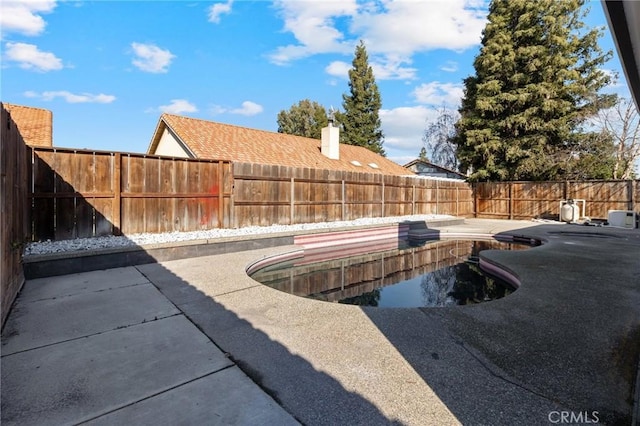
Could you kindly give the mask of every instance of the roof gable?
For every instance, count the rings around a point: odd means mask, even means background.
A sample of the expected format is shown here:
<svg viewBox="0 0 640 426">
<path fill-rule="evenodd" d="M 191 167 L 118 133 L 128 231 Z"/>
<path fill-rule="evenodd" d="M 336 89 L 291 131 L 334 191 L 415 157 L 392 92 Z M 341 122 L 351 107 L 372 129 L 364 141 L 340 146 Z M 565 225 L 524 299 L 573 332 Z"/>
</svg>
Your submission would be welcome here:
<svg viewBox="0 0 640 426">
<path fill-rule="evenodd" d="M 39 108 L 3 103 L 1 104 L 9 113 L 12 119 L 15 123 L 25 143 L 29 145 L 46 146 L 53 146 L 52 135 L 53 120 L 51 111 Z"/>
<path fill-rule="evenodd" d="M 340 144 L 340 160 L 329 159 L 321 153 L 321 140 L 261 130 L 168 114 L 162 114 L 148 150 L 148 154 L 154 154 L 163 132 L 167 128 L 198 158 L 217 159 L 243 162 L 326 169 L 398 175 L 412 175 L 413 173 L 400 165 L 363 147 Z M 358 162 L 360 166 L 353 164 L 352 161 Z M 369 165 L 374 163 L 378 168 Z"/>
<path fill-rule="evenodd" d="M 421 159 L 415 159 L 408 163 L 402 167 L 409 168 L 414 166 L 418 166 L 422 165 L 444 173 L 449 174 L 453 176 L 456 176 L 462 179 L 468 178 L 462 173 L 444 167 L 439 165 L 434 164 L 429 161 Z"/>
</svg>

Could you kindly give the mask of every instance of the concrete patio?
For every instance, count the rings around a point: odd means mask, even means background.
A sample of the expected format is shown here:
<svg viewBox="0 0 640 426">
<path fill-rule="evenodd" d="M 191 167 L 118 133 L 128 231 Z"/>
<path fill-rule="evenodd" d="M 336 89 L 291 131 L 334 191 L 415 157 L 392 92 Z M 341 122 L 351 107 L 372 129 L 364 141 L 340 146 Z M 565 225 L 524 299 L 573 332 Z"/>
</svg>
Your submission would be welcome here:
<svg viewBox="0 0 640 426">
<path fill-rule="evenodd" d="M 616 228 L 469 219 L 463 225 L 427 225 L 431 229 L 448 234 L 501 233 L 544 239 L 544 245 L 526 250 L 482 252 L 487 261 L 504 266 L 521 280 L 521 287 L 508 297 L 486 304 L 448 308 L 382 309 L 327 303 L 296 297 L 261 285 L 247 276 L 244 269 L 257 259 L 294 249 L 288 245 L 29 280 L 16 301 L 2 334 L 2 424 L 231 424 L 236 425 L 291 424 L 325 425 L 352 424 L 484 424 L 499 425 L 560 423 L 561 416 L 582 422 L 627 425 L 638 421 L 638 363 L 640 356 L 640 231 Z"/>
</svg>

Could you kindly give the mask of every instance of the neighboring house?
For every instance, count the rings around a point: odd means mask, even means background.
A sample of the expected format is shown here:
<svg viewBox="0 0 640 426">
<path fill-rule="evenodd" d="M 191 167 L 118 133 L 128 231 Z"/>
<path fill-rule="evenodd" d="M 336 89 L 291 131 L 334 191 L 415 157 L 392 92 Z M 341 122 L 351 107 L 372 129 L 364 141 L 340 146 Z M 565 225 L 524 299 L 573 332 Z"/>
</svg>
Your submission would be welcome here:
<svg viewBox="0 0 640 426">
<path fill-rule="evenodd" d="M 464 174 L 436 165 L 424 160 L 416 159 L 404 165 L 405 168 L 421 176 L 427 176 L 448 178 L 465 180 L 467 178 Z"/>
<path fill-rule="evenodd" d="M 10 115 L 11 119 L 15 122 L 24 141 L 27 145 L 46 146 L 50 147 L 53 146 L 52 136 L 53 120 L 53 115 L 51 111 L 38 108 L 2 103 L 2 106 L 7 110 Z"/>
<path fill-rule="evenodd" d="M 323 130 L 323 140 L 266 131 L 175 115 L 163 114 L 160 118 L 147 152 L 149 154 L 188 158 L 213 159 L 228 160 L 240 162 L 313 168 L 394 175 L 412 175 L 412 173 L 398 164 L 363 147 L 342 144 L 338 143 L 339 136 L 337 127 L 328 127 Z"/>
</svg>

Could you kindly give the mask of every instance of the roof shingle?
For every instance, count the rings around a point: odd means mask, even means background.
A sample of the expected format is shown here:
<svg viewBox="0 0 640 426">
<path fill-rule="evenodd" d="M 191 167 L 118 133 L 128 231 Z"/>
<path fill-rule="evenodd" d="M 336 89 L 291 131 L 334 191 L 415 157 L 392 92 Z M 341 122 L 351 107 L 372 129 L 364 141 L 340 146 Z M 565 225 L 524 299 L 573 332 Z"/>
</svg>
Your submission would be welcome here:
<svg viewBox="0 0 640 426">
<path fill-rule="evenodd" d="M 29 145 L 44 146 L 53 146 L 52 136 L 53 118 L 52 112 L 48 110 L 38 108 L 2 103 L 2 105 L 9 113 L 16 124 L 21 135 L 25 143 Z"/>
<path fill-rule="evenodd" d="M 400 165 L 363 147 L 340 144 L 340 160 L 329 159 L 321 153 L 321 140 L 261 130 L 168 114 L 162 114 L 148 150 L 148 154 L 154 154 L 165 128 L 168 127 L 197 158 L 228 160 L 241 162 L 288 166 L 387 174 L 394 175 L 410 175 L 415 174 Z M 354 165 L 351 161 L 358 161 L 362 166 Z M 377 164 L 378 168 L 370 167 L 371 163 Z"/>
</svg>

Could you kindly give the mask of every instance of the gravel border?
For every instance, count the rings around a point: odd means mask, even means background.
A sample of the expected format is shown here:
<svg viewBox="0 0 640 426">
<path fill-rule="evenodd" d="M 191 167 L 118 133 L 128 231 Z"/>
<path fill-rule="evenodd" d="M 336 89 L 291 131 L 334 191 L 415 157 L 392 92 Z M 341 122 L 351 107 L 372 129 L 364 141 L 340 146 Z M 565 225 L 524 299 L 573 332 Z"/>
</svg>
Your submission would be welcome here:
<svg viewBox="0 0 640 426">
<path fill-rule="evenodd" d="M 451 219 L 456 217 L 448 215 L 412 215 L 378 218 L 362 218 L 350 221 L 325 222 L 287 225 L 253 226 L 235 229 L 216 229 L 186 232 L 152 233 L 133 234 L 125 236 L 109 236 L 53 241 L 49 240 L 29 243 L 25 246 L 23 256 L 32 256 L 66 252 L 74 252 L 112 248 L 120 248 L 153 244 L 214 239 L 219 238 L 257 235 L 299 231 L 328 229 L 340 227 L 371 225 L 394 223 L 405 221 L 430 221 Z"/>
</svg>

